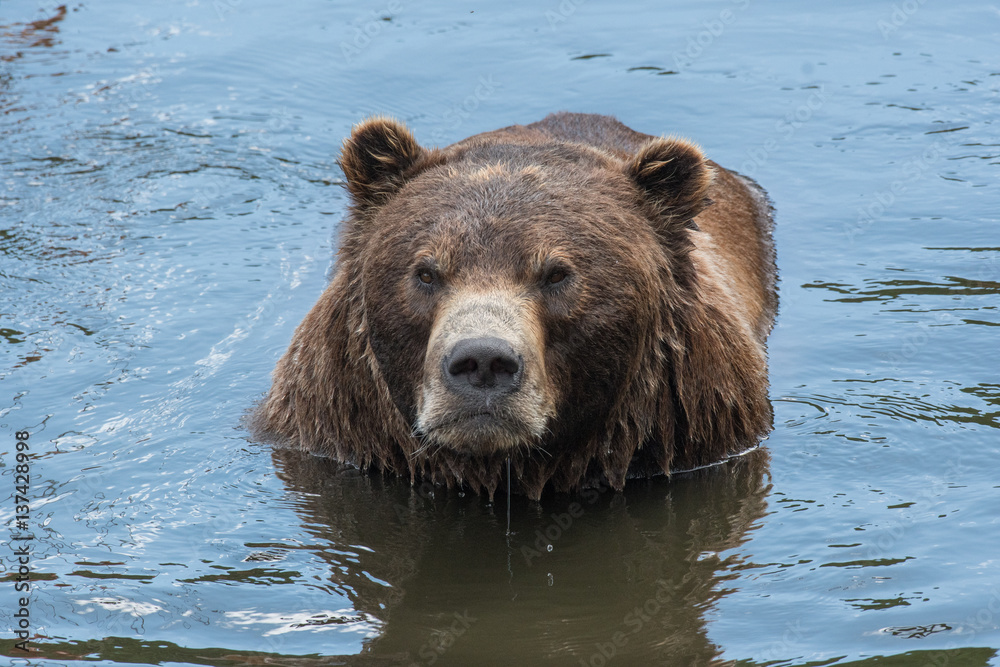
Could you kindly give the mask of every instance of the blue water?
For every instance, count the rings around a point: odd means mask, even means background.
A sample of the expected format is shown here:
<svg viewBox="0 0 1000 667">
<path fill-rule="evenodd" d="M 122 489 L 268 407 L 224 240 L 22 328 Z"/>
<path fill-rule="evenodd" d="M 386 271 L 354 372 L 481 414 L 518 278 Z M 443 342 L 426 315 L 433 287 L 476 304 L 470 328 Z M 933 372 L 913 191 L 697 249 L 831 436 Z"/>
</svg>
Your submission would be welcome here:
<svg viewBox="0 0 1000 667">
<path fill-rule="evenodd" d="M 449 4 L 400 0 L 362 4 L 314 0 L 284 5 L 235 0 L 135 3 L 109 0 L 67 6 L 41 2 L 0 3 L 0 520 L 0 655 L 15 665 L 17 616 L 16 431 L 30 433 L 31 664 L 172 665 L 480 664 L 627 665 L 1000 665 L 1000 300 L 999 142 L 996 121 L 1000 88 L 1000 9 L 984 3 L 887 2 L 826 4 L 734 2 Z M 561 109 L 612 114 L 639 131 L 692 137 L 717 162 L 755 176 L 775 201 L 781 311 L 769 344 L 775 428 L 761 453 L 695 476 L 631 485 L 625 493 L 512 501 L 509 539 L 505 504 L 343 470 L 318 460 L 275 455 L 241 428 L 241 418 L 268 387 L 270 371 L 328 278 L 345 201 L 335 157 L 352 124 L 375 112 L 398 116 L 426 144 L 442 144 Z"/>
</svg>

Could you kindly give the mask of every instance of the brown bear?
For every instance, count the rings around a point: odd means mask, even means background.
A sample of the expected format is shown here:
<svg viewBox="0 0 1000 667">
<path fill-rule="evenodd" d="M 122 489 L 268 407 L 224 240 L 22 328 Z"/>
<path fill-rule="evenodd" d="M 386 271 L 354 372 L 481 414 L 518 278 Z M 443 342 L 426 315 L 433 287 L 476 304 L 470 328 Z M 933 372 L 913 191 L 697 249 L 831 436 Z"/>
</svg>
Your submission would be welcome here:
<svg viewBox="0 0 1000 667">
<path fill-rule="evenodd" d="M 753 448 L 771 427 L 765 344 L 777 308 L 769 200 L 757 184 L 706 159 L 699 148 L 682 139 L 645 136 L 606 116 L 558 113 L 532 124 L 485 132 L 441 149 L 421 147 L 404 125 L 381 117 L 356 125 L 340 156 L 352 203 L 341 231 L 336 271 L 331 283 L 297 330 L 252 421 L 258 433 L 277 442 L 361 466 L 493 494 L 502 481 L 536 500 L 547 486 L 561 492 L 599 484 L 621 489 L 626 479 L 701 467 Z"/>
</svg>

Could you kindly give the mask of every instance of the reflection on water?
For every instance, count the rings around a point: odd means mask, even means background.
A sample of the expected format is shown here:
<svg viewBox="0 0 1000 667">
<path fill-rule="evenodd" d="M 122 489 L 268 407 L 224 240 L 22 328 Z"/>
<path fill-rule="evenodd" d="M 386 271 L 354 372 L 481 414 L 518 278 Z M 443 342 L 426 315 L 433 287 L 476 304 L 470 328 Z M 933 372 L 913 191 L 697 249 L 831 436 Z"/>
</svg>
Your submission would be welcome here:
<svg viewBox="0 0 1000 667">
<path fill-rule="evenodd" d="M 780 400 L 811 405 L 819 411 L 811 420 L 811 428 L 822 429 L 826 427 L 820 417 L 830 417 L 835 413 L 851 412 L 863 419 L 877 419 L 882 416 L 894 421 L 927 422 L 937 425 L 950 424 L 975 424 L 1000 429 L 1000 410 L 983 410 L 980 406 L 984 403 L 997 405 L 998 399 L 998 385 L 981 384 L 975 387 L 957 387 L 958 391 L 983 399 L 976 402 L 976 407 L 949 404 L 940 406 L 927 400 L 926 395 L 916 395 L 897 388 L 890 393 L 877 393 L 862 389 L 845 389 L 838 395 L 797 395 L 793 398 L 787 397 Z M 839 382 L 860 383 L 866 385 L 885 383 L 895 384 L 900 381 L 888 378 L 880 380 L 842 380 Z"/>
<path fill-rule="evenodd" d="M 362 654 L 408 661 L 439 660 L 441 664 L 528 664 L 539 655 L 551 656 L 558 664 L 595 663 L 614 657 L 629 661 L 670 660 L 677 664 L 707 664 L 720 652 L 706 636 L 704 624 L 741 561 L 734 553 L 766 512 L 768 455 L 763 449 L 704 471 L 630 486 L 624 494 L 593 489 L 576 496 L 552 496 L 536 504 L 519 497 L 512 498 L 509 539 L 506 535 L 506 499 L 500 496 L 494 505 L 426 485 L 414 488 L 402 480 L 363 475 L 316 457 L 282 450 L 275 453 L 280 476 L 300 498 L 297 513 L 322 545 L 334 589 L 350 599 L 354 608 L 379 623 L 380 633 Z"/>
<path fill-rule="evenodd" d="M 867 281 L 865 288 L 856 288 L 846 284 L 826 283 L 817 282 L 803 285 L 805 289 L 814 288 L 828 289 L 833 292 L 852 296 L 829 299 L 838 302 L 886 301 L 914 295 L 973 296 L 994 294 L 1000 292 L 1000 282 L 983 280 L 972 280 L 959 277 L 945 276 L 940 283 L 913 279 L 909 280 Z"/>
<path fill-rule="evenodd" d="M 67 10 L 66 5 L 59 5 L 50 17 L 25 23 L 15 23 L 7 25 L 0 25 L 0 40 L 17 47 L 33 48 L 42 47 L 51 47 L 55 45 L 60 23 L 66 16 Z M 14 61 L 22 56 L 22 52 L 0 55 L 0 61 L 7 62 Z"/>
</svg>

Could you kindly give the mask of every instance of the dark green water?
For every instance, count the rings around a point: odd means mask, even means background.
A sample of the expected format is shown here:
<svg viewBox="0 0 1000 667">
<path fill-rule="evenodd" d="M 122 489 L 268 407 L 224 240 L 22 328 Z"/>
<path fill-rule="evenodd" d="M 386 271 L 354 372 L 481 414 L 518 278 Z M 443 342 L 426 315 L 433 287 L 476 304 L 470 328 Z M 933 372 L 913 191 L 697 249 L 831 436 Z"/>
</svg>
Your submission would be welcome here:
<svg viewBox="0 0 1000 667">
<path fill-rule="evenodd" d="M 1000 665 L 1000 197 L 1000 11 L 985 2 L 852 2 L 810 6 L 792 2 L 562 3 L 264 2 L 245 0 L 132 3 L 107 0 L 74 4 L 0 1 L 0 499 L 0 663 L 25 664 L 13 632 L 19 624 L 16 431 L 29 432 L 30 633 L 33 665 L 650 665 Z M 267 388 L 272 367 L 327 279 L 345 200 L 334 158 L 352 124 L 375 112 L 400 117 L 426 144 L 441 144 L 562 109 L 613 114 L 638 131 L 692 137 L 716 161 L 755 176 L 775 200 L 782 304 L 769 349 L 775 429 L 759 453 L 695 476 L 630 485 L 626 492 L 512 501 L 509 540 L 505 503 L 423 489 L 273 452 L 240 429 L 241 416 Z"/>
</svg>

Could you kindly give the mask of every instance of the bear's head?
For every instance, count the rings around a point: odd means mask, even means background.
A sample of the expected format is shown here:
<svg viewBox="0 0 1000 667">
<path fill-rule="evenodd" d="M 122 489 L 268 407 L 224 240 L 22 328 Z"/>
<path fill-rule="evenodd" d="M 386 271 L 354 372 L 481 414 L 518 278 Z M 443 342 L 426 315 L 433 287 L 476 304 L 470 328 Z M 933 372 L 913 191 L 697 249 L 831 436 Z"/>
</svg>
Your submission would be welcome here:
<svg viewBox="0 0 1000 667">
<path fill-rule="evenodd" d="M 528 132 L 480 135 L 444 149 L 423 149 L 404 126 L 384 118 L 359 124 L 344 145 L 340 161 L 352 200 L 333 282 L 296 334 L 257 420 L 264 429 L 343 460 L 493 492 L 502 476 L 501 463 L 513 464 L 519 490 L 537 497 L 547 481 L 564 490 L 588 482 L 621 486 L 627 474 L 646 474 L 711 462 L 753 444 L 762 431 L 759 419 L 739 420 L 760 407 L 759 396 L 743 396 L 760 373 L 743 362 L 737 326 L 701 298 L 691 254 L 695 216 L 706 206 L 714 169 L 693 144 L 677 139 L 653 139 L 627 160 L 587 145 L 543 140 Z"/>
</svg>

